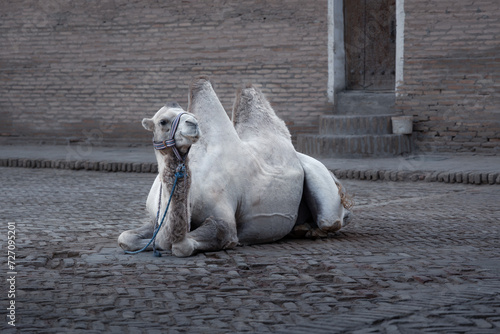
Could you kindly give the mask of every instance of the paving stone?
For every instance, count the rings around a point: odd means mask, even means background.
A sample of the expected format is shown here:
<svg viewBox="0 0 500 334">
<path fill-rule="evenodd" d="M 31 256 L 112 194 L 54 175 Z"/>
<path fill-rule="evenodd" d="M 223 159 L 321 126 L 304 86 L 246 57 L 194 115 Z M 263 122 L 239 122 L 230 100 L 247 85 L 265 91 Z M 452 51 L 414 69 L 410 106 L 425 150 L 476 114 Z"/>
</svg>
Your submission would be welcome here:
<svg viewBox="0 0 500 334">
<path fill-rule="evenodd" d="M 460 183 L 455 173 L 456 183 L 394 182 L 374 181 L 372 172 L 364 175 L 373 182 L 344 180 L 343 184 L 355 197 L 358 204 L 353 209 L 355 219 L 346 228 L 323 239 L 287 239 L 270 244 L 239 247 L 233 250 L 206 253 L 183 259 L 176 258 L 167 253 L 159 259 L 150 254 L 126 255 L 117 247 L 116 240 L 121 231 L 139 226 L 144 219 L 144 203 L 155 175 L 151 173 L 105 173 L 82 170 L 7 168 L 0 169 L 1 203 L 0 220 L 15 223 L 19 240 L 17 275 L 18 328 L 23 332 L 82 332 L 131 333 L 162 332 L 217 333 L 253 332 L 305 333 L 358 332 L 464 332 L 494 333 L 498 331 L 500 304 L 499 262 L 500 234 L 500 195 L 496 185 L 490 185 L 494 173 L 483 182 L 484 174 L 480 174 L 480 185 Z M 409 175 L 389 172 L 389 177 L 412 179 Z M 6 293 L 0 296 L 5 303 Z"/>
</svg>

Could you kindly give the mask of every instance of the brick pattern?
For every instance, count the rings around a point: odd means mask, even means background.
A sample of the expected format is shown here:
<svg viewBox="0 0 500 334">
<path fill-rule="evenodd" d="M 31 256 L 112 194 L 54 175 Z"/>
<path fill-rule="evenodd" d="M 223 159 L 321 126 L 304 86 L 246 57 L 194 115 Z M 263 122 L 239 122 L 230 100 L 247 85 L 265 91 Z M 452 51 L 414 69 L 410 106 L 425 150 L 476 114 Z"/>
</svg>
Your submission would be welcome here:
<svg viewBox="0 0 500 334">
<path fill-rule="evenodd" d="M 484 0 L 479 2 L 457 1 L 421 1 L 405 1 L 406 24 L 405 29 L 405 50 L 404 81 L 395 107 L 404 113 L 415 117 L 416 146 L 420 151 L 451 152 L 481 152 L 498 154 L 500 149 L 500 3 L 495 0 Z"/>
<path fill-rule="evenodd" d="M 138 2 L 106 0 L 93 3 L 47 0 L 42 2 L 17 1 L 2 8 L 0 30 L 0 134 L 17 136 L 62 137 L 73 139 L 86 139 L 89 131 L 97 130 L 106 139 L 142 140 L 148 137 L 139 123 L 143 117 L 152 115 L 167 100 L 176 100 L 186 108 L 189 81 L 195 76 L 208 75 L 214 80 L 217 92 L 226 110 L 230 112 L 236 89 L 248 82 L 259 83 L 278 113 L 287 123 L 293 133 L 312 131 L 317 128 L 318 115 L 331 108 L 328 104 L 326 95 L 327 79 L 327 2 L 318 0 L 305 4 L 301 1 L 213 1 L 209 3 L 197 1 L 179 1 L 160 3 L 151 0 Z"/>
<path fill-rule="evenodd" d="M 500 329 L 500 287 L 499 274 L 500 225 L 492 223 L 500 218 L 498 205 L 500 194 L 496 187 L 444 184 L 344 181 L 346 188 L 355 195 L 354 219 L 352 223 L 329 238 L 313 240 L 289 239 L 270 244 L 239 247 L 233 250 L 201 253 L 189 258 L 176 258 L 167 253 L 159 258 L 147 253 L 126 256 L 115 241 L 121 231 L 139 226 L 145 218 L 144 205 L 149 188 L 155 176 L 151 174 L 104 173 L 38 169 L 0 168 L 1 202 L 6 204 L 0 211 L 1 221 L 16 223 L 16 307 L 16 328 L 10 328 L 4 320 L 0 325 L 1 333 L 284 333 L 498 333 Z M 1 293 L 0 302 L 7 306 L 7 293 Z"/>
<path fill-rule="evenodd" d="M 235 90 L 247 82 L 258 83 L 289 127 L 295 139 L 299 133 L 317 133 L 319 116 L 332 110 L 326 95 L 328 75 L 327 57 L 327 1 L 251 1 L 180 1 L 161 3 L 151 0 L 137 2 L 106 0 L 92 3 L 51 0 L 40 2 L 21 0 L 3 6 L 0 15 L 0 136 L 18 136 L 22 138 L 62 138 L 70 140 L 89 140 L 96 136 L 105 141 L 120 140 L 130 142 L 149 140 L 149 135 L 141 128 L 140 119 L 152 115 L 166 100 L 176 100 L 186 108 L 188 85 L 193 76 L 211 75 L 224 107 L 230 112 Z M 497 0 L 465 1 L 405 1 L 406 14 L 404 82 L 400 89 L 396 109 L 406 114 L 415 116 L 416 148 L 421 151 L 450 152 L 468 151 L 500 154 L 500 4 Z"/>
<path fill-rule="evenodd" d="M 331 171 L 340 179 L 383 181 L 413 181 L 453 183 L 500 185 L 500 172 L 494 170 L 481 172 L 477 171 L 429 171 L 414 169 L 416 170 L 388 170 L 377 168 L 336 168 Z M 75 170 L 80 170 L 110 172 L 147 173 L 158 173 L 158 166 L 156 162 L 119 162 L 101 161 L 78 159 L 47 159 L 25 158 L 0 158 L 0 167 L 15 167 L 37 169 L 45 168 Z"/>
</svg>

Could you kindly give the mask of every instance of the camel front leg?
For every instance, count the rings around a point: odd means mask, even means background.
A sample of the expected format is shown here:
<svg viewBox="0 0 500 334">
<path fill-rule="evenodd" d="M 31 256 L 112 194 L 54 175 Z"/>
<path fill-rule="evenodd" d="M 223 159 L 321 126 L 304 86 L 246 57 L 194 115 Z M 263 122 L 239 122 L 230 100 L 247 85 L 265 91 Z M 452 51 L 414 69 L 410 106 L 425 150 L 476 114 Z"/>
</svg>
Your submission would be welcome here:
<svg viewBox="0 0 500 334">
<path fill-rule="evenodd" d="M 237 247 L 238 241 L 235 222 L 230 224 L 226 221 L 210 217 L 205 220 L 201 226 L 187 234 L 186 238 L 180 242 L 176 243 L 172 245 L 172 252 L 175 256 L 182 257 L 192 256 L 196 251 L 215 251 Z"/>
<path fill-rule="evenodd" d="M 121 233 L 118 239 L 118 243 L 121 248 L 126 251 L 136 251 L 143 248 L 150 240 L 153 235 L 154 231 L 153 221 L 148 221 L 140 227 L 136 229 L 128 230 Z M 152 245 L 147 249 L 152 251 Z"/>
</svg>

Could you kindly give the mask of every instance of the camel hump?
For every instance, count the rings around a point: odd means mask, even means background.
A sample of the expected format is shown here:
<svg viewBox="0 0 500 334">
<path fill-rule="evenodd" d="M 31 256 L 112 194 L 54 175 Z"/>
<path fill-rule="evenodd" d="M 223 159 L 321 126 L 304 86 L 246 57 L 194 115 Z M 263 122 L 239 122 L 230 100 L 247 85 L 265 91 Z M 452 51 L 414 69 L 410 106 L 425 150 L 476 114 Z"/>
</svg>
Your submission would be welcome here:
<svg viewBox="0 0 500 334">
<path fill-rule="evenodd" d="M 214 87 L 209 78 L 205 76 L 195 78 L 191 83 L 188 98 L 188 107 L 187 111 L 195 115 L 199 122 L 200 129 L 203 134 L 203 138 L 200 142 L 206 143 L 210 142 L 213 145 L 224 145 L 229 141 L 235 142 L 239 141 L 237 134 L 223 106 L 217 96 Z"/>
<path fill-rule="evenodd" d="M 278 117 L 263 93 L 258 88 L 250 84 L 237 91 L 232 114 L 233 124 L 240 138 L 245 139 L 254 139 L 258 136 L 262 136 L 270 138 L 277 136 L 290 140 L 291 136 L 285 122 Z"/>
<path fill-rule="evenodd" d="M 192 99 L 193 95 L 203 90 L 215 90 L 214 84 L 213 84 L 208 76 L 201 76 L 194 78 L 191 82 L 189 87 L 190 97 Z"/>
</svg>

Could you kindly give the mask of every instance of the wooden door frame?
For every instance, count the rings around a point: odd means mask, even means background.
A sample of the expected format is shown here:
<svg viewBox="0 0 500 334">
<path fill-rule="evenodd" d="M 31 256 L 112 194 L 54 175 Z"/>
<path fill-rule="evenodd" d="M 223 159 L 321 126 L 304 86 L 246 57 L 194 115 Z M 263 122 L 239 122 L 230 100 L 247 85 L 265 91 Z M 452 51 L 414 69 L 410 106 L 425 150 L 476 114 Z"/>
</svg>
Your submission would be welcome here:
<svg viewBox="0 0 500 334">
<path fill-rule="evenodd" d="M 335 105 L 335 97 L 338 92 L 345 90 L 346 86 L 344 34 L 344 23 L 343 0 L 328 0 L 328 84 L 327 91 L 328 101 Z M 404 54 L 404 25 L 405 19 L 404 4 L 404 0 L 396 0 L 396 43 L 395 76 L 395 85 L 394 90 L 397 97 L 398 89 L 403 82 Z"/>
</svg>

